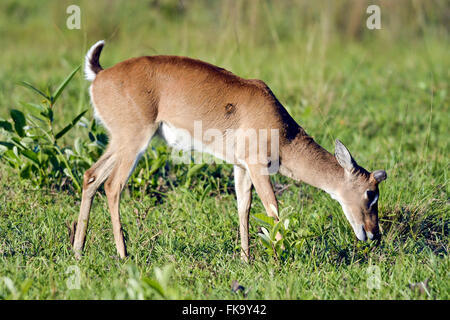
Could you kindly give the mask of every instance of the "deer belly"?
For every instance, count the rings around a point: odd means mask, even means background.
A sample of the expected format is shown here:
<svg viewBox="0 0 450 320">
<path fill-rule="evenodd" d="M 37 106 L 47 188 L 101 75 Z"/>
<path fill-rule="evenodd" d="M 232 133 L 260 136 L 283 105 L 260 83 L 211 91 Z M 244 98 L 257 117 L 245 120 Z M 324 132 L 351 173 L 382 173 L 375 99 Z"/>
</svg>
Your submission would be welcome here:
<svg viewBox="0 0 450 320">
<path fill-rule="evenodd" d="M 188 130 L 184 129 L 177 128 L 166 123 L 162 123 L 160 127 L 160 135 L 166 142 L 170 146 L 178 150 L 189 151 L 194 150 L 194 140 L 192 136 Z"/>
<path fill-rule="evenodd" d="M 188 130 L 180 128 L 174 127 L 173 125 L 163 122 L 162 122 L 159 130 L 159 134 L 166 142 L 169 146 L 177 150 L 185 151 L 187 152 L 191 151 L 195 151 L 209 154 L 224 161 L 231 163 L 234 162 L 229 160 L 227 161 L 223 155 L 223 150 L 218 150 L 223 148 L 217 147 L 217 144 L 207 145 L 203 141 L 194 138 Z"/>
</svg>

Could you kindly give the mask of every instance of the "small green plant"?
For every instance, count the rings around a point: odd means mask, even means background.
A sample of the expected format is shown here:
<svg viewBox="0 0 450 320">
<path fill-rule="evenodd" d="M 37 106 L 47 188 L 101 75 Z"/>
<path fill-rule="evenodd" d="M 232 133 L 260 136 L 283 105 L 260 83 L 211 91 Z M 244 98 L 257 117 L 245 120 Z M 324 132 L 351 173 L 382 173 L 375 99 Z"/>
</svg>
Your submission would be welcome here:
<svg viewBox="0 0 450 320">
<path fill-rule="evenodd" d="M 11 121 L 0 119 L 0 127 L 3 131 L 6 139 L 0 142 L 0 156 L 12 167 L 18 171 L 21 179 L 31 180 L 33 184 L 40 186 L 48 185 L 53 186 L 61 186 L 69 182 L 77 192 L 81 192 L 82 172 L 92 164 L 92 159 L 98 157 L 106 143 L 106 136 L 98 131 L 94 120 L 91 125 L 89 133 L 90 145 L 80 139 L 75 140 L 74 148 L 62 145 L 62 138 L 83 119 L 82 125 L 88 129 L 87 121 L 83 117 L 87 110 L 83 111 L 77 115 L 60 130 L 55 131 L 55 104 L 80 67 L 76 67 L 52 94 L 48 88 L 45 93 L 27 82 L 19 83 L 37 94 L 44 99 L 39 103 L 21 103 L 27 113 L 14 109 L 10 110 Z"/>
<path fill-rule="evenodd" d="M 298 219 L 290 214 L 285 211 L 293 208 L 288 207 L 281 210 L 279 221 L 275 221 L 275 219 L 266 215 L 265 213 L 260 213 L 253 215 L 253 219 L 257 221 L 260 225 L 258 235 L 262 244 L 265 248 L 266 253 L 273 257 L 277 261 L 285 261 L 288 257 L 304 250 L 305 245 L 309 239 L 317 238 L 318 236 L 306 229 L 297 227 L 293 231 L 292 226 L 298 226 Z M 281 233 L 282 239 L 277 240 L 276 235 Z"/>
<path fill-rule="evenodd" d="M 170 299 L 168 300 L 180 299 L 179 290 L 175 287 L 170 285 L 170 281 L 173 271 L 173 265 L 167 265 L 162 268 L 156 267 L 154 269 L 155 278 L 145 277 L 141 277 L 137 268 L 133 265 L 128 265 L 128 271 L 129 275 L 126 298 L 135 300 L 152 299 Z"/>
<path fill-rule="evenodd" d="M 261 225 L 260 230 L 262 230 L 258 234 L 262 243 L 266 249 L 266 252 L 277 260 L 285 260 L 291 250 L 291 241 L 289 241 L 289 235 L 290 231 L 289 227 L 290 221 L 287 217 L 282 217 L 279 221 L 275 221 L 274 218 L 270 217 L 263 213 L 258 213 L 253 216 L 254 219 L 258 221 Z M 278 240 L 277 241 L 276 237 L 279 232 L 282 236 L 282 239 Z"/>
</svg>

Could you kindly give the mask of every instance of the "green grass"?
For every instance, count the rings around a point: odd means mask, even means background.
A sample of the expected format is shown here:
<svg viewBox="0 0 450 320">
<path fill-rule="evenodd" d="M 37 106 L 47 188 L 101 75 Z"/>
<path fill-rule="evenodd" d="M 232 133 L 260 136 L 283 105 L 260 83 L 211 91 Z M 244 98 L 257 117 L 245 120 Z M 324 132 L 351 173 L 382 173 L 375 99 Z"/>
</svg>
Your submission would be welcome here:
<svg viewBox="0 0 450 320">
<path fill-rule="evenodd" d="M 159 54 L 185 55 L 214 63 L 244 77 L 263 79 L 292 115 L 321 145 L 332 151 L 335 137 L 344 142 L 361 165 L 370 170 L 385 169 L 389 178 L 381 185 L 380 216 L 384 236 L 380 245 L 356 242 L 355 237 L 338 204 L 324 192 L 280 176 L 273 176 L 273 183 L 292 185 L 278 197 L 281 209 L 291 217 L 290 236 L 299 239 L 306 233 L 312 234 L 282 262 L 266 254 L 257 236 L 259 223 L 251 219 L 251 264 L 242 263 L 239 258 L 238 220 L 231 165 L 210 166 L 194 175 L 189 186 L 184 186 L 187 167 L 169 163 L 154 175 L 161 185 L 154 190 L 127 189 L 122 196 L 121 215 L 130 257 L 119 261 L 115 249 L 108 209 L 103 191 L 99 191 L 95 199 L 83 259 L 76 262 L 70 249 L 66 222 L 77 219 L 80 196 L 53 187 L 37 189 L 0 161 L 0 298 L 49 299 L 160 298 L 154 289 L 160 284 L 165 298 L 222 299 L 246 298 L 240 293 L 231 292 L 231 282 L 236 280 L 247 289 L 247 299 L 450 299 L 449 224 L 450 220 L 448 175 L 449 163 L 449 40 L 447 30 L 428 16 L 431 12 L 423 5 L 422 19 L 412 26 L 409 18 L 396 17 L 404 11 L 382 8 L 383 30 L 367 31 L 357 38 L 344 34 L 340 6 L 322 4 L 310 6 L 301 1 L 287 1 L 280 4 L 262 1 L 256 6 L 241 1 L 216 3 L 189 2 L 183 10 L 173 1 L 161 1 L 159 6 L 148 2 L 142 7 L 130 2 L 78 2 L 82 10 L 82 30 L 67 30 L 65 8 L 73 2 L 58 1 L 41 4 L 24 1 L 3 1 L 0 7 L 0 36 L 2 40 L 0 79 L 0 117 L 8 118 L 10 108 L 19 108 L 19 101 L 31 101 L 36 98 L 15 83 L 23 80 L 43 87 L 60 83 L 81 61 L 89 46 L 102 38 L 107 41 L 100 61 L 105 68 L 131 56 Z M 79 73 L 62 94 L 55 116 L 62 126 L 89 105 L 88 84 Z M 379 289 L 370 289 L 367 283 L 370 266 L 379 266 L 381 281 Z M 80 289 L 68 290 L 67 282 L 72 276 L 71 265 L 80 269 Z M 168 265 L 174 268 L 166 282 L 156 269 Z M 427 280 L 429 285 L 425 292 L 410 289 L 409 285 Z M 77 128 L 64 138 L 68 144 L 86 131 Z M 255 193 L 251 214 L 265 212 Z M 436 2 L 436 8 L 445 9 L 445 2 Z M 162 143 L 155 139 L 151 147 L 159 147 Z"/>
</svg>

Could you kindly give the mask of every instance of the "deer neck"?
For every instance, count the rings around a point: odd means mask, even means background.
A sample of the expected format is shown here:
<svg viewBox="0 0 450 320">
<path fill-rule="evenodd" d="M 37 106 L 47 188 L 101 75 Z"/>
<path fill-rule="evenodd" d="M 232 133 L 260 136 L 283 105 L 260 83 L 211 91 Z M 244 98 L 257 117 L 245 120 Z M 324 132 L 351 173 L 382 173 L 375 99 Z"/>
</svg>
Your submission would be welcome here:
<svg viewBox="0 0 450 320">
<path fill-rule="evenodd" d="M 334 156 L 318 144 L 309 136 L 305 132 L 301 132 L 292 140 L 280 147 L 280 173 L 291 178 L 298 181 L 302 181 L 327 192 L 332 196 L 336 195 L 339 188 L 344 183 L 344 170 L 339 164 Z"/>
</svg>

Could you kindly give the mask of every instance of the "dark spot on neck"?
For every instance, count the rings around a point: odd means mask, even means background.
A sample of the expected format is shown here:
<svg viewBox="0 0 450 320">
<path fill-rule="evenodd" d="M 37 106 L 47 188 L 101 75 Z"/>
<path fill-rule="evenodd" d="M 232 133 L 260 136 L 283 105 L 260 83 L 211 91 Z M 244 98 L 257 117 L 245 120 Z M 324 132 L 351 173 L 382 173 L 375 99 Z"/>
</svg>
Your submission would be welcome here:
<svg viewBox="0 0 450 320">
<path fill-rule="evenodd" d="M 225 107 L 225 111 L 226 115 L 232 115 L 230 114 L 234 113 L 235 109 L 235 105 L 231 103 L 228 103 Z"/>
</svg>

